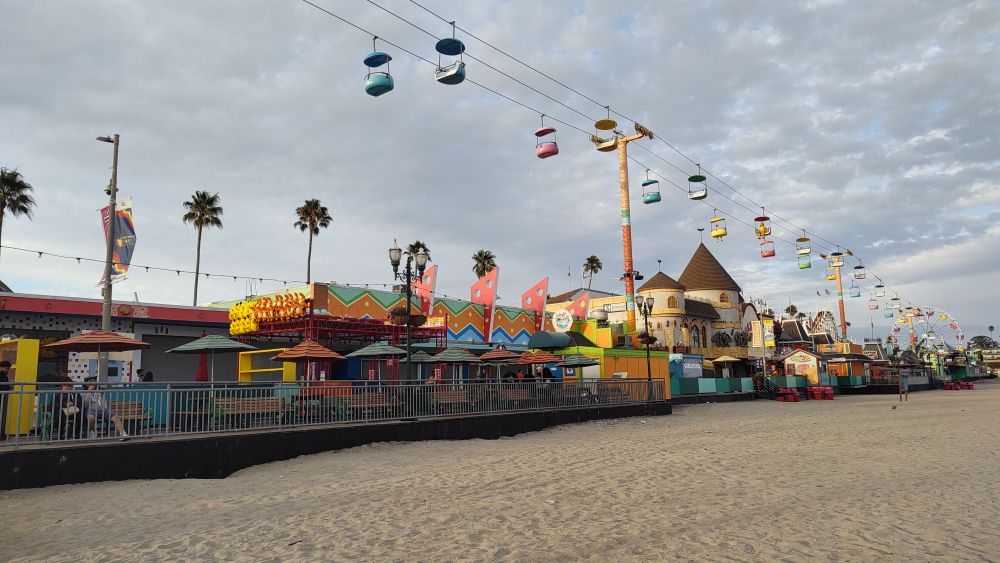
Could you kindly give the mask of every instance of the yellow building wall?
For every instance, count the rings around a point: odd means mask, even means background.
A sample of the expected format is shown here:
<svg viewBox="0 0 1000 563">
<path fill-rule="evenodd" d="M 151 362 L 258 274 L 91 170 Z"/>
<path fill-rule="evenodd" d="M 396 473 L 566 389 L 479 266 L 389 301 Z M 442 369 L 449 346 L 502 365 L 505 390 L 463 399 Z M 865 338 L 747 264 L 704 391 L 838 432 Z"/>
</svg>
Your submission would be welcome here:
<svg viewBox="0 0 1000 563">
<path fill-rule="evenodd" d="M 36 383 L 37 379 L 39 348 L 40 341 L 36 339 L 17 339 L 0 344 L 0 358 L 9 361 L 12 366 L 9 371 L 10 382 Z M 35 394 L 36 386 L 32 384 L 12 388 L 23 392 L 19 395 L 7 397 L 6 418 L 3 422 L 7 435 L 25 434 L 31 429 L 33 422 Z"/>
</svg>

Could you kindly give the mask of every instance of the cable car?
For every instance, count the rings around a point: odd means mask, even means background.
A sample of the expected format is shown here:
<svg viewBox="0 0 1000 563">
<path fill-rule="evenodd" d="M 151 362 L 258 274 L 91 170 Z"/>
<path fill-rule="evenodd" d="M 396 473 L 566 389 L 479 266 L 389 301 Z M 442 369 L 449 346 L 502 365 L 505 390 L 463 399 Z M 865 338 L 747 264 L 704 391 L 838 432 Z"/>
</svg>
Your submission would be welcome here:
<svg viewBox="0 0 1000 563">
<path fill-rule="evenodd" d="M 897 310 L 901 309 L 901 300 L 897 295 L 890 300 L 890 304 L 891 308 Z"/>
<path fill-rule="evenodd" d="M 878 310 L 879 308 L 879 303 L 877 299 L 873 297 L 868 300 L 868 309 L 871 310 Z"/>
<path fill-rule="evenodd" d="M 878 297 L 884 297 L 885 295 L 885 287 L 881 282 L 874 287 L 875 291 L 875 296 Z"/>
<path fill-rule="evenodd" d="M 859 264 L 858 266 L 854 267 L 853 275 L 854 279 L 866 279 L 866 271 L 864 266 Z"/>
<path fill-rule="evenodd" d="M 834 281 L 837 279 L 836 270 L 832 265 L 831 265 L 826 268 L 827 272 L 831 272 L 826 275 L 826 280 L 830 281 Z"/>
<path fill-rule="evenodd" d="M 762 206 L 762 214 L 754 219 L 758 224 L 755 230 L 757 238 L 762 240 L 772 233 L 769 223 L 769 217 L 763 214 L 764 209 Z"/>
<path fill-rule="evenodd" d="M 464 43 L 454 37 L 455 33 L 455 22 L 451 22 L 453 29 L 453 38 L 443 38 L 436 43 L 435 48 L 439 55 L 439 61 L 435 73 L 435 77 L 438 82 L 443 84 L 452 85 L 458 84 L 464 81 L 466 76 L 465 65 L 462 59 L 462 55 L 465 49 Z M 447 66 L 442 66 L 441 55 L 450 56 L 456 56 L 460 59 Z"/>
<path fill-rule="evenodd" d="M 807 256 L 811 254 L 810 240 L 803 229 L 803 236 L 796 239 L 796 251 L 797 255 L 802 256 Z"/>
<path fill-rule="evenodd" d="M 392 59 L 389 54 L 376 50 L 376 43 L 377 37 L 373 37 L 373 51 L 364 58 L 363 62 L 368 68 L 368 72 L 365 78 L 365 90 L 367 94 L 377 97 L 394 89 L 394 83 L 389 71 L 389 63 Z M 372 69 L 380 67 L 385 64 L 385 71 L 373 71 Z"/>
<path fill-rule="evenodd" d="M 559 149 L 556 140 L 556 128 L 549 126 L 545 126 L 544 121 L 544 115 L 541 116 L 541 127 L 534 132 L 537 139 L 536 146 L 536 157 L 543 159 L 559 154 Z M 548 135 L 552 136 L 551 140 L 541 140 Z"/>
<path fill-rule="evenodd" d="M 851 298 L 857 298 L 861 296 L 861 289 L 857 284 L 852 281 L 851 285 L 849 288 L 849 294 Z"/>
<path fill-rule="evenodd" d="M 892 318 L 894 315 L 893 311 L 888 308 L 883 310 L 884 319 L 885 318 Z"/>
<path fill-rule="evenodd" d="M 811 268 L 811 257 L 807 254 L 799 254 L 797 257 L 798 269 L 807 269 Z"/>
<path fill-rule="evenodd" d="M 710 220 L 710 224 L 711 228 L 710 235 L 718 241 L 721 242 L 724 237 L 728 235 L 728 231 L 726 227 L 726 223 L 724 218 L 718 215 L 717 210 L 714 210 L 714 216 Z"/>
<path fill-rule="evenodd" d="M 765 239 L 760 242 L 760 254 L 762 258 L 774 257 L 775 255 L 774 245 L 772 241 Z"/>
<path fill-rule="evenodd" d="M 658 180 L 649 178 L 649 171 L 647 168 L 646 173 L 646 180 L 642 182 L 643 192 L 643 204 L 649 204 L 656 203 L 661 201 L 661 195 L 658 186 L 659 182 Z"/>
<path fill-rule="evenodd" d="M 706 181 L 706 177 L 703 175 L 699 163 L 698 168 L 698 173 L 694 175 L 689 176 L 688 181 L 689 182 L 688 197 L 691 200 L 704 200 L 708 195 L 708 191 Z M 694 190 L 692 188 L 692 184 L 698 184 L 702 184 L 701 188 Z"/>
<path fill-rule="evenodd" d="M 608 131 L 613 130 L 618 126 L 615 120 L 611 118 L 610 113 L 610 106 L 605 106 L 607 113 L 607 119 L 601 119 L 595 122 L 595 128 L 602 131 Z"/>
</svg>

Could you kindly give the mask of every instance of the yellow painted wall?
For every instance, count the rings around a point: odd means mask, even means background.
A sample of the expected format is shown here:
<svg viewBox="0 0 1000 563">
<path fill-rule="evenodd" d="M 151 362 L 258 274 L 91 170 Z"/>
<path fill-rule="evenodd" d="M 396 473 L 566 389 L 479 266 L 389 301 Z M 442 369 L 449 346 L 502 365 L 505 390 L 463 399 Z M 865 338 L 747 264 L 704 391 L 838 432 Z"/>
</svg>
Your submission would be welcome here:
<svg viewBox="0 0 1000 563">
<path fill-rule="evenodd" d="M 35 383 L 37 379 L 39 348 L 39 339 L 17 339 L 0 344 L 0 358 L 9 361 L 12 365 L 9 374 L 10 381 L 15 382 Z M 6 418 L 3 422 L 7 434 L 26 434 L 31 428 L 33 424 L 34 405 L 36 385 L 25 385 L 13 389 L 25 392 L 17 397 L 8 397 L 8 403 L 6 407 Z"/>
</svg>

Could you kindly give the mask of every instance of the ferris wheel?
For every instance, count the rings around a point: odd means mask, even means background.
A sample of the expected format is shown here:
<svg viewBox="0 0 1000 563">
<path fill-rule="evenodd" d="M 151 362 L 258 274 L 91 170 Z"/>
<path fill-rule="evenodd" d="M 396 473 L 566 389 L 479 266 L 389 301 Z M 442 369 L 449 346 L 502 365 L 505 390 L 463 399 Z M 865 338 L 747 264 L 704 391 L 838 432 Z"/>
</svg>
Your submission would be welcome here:
<svg viewBox="0 0 1000 563">
<path fill-rule="evenodd" d="M 887 340 L 903 349 L 916 349 L 921 348 L 942 353 L 953 351 L 960 351 L 966 349 L 966 341 L 964 333 L 958 321 L 950 314 L 941 308 L 919 306 L 902 309 L 891 329 Z"/>
</svg>

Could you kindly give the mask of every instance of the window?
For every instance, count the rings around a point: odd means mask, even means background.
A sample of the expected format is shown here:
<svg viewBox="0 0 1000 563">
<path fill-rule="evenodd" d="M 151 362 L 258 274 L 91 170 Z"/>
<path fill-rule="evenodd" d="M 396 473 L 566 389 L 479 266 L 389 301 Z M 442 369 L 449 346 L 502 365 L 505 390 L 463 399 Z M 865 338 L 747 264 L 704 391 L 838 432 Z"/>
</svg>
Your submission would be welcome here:
<svg viewBox="0 0 1000 563">
<path fill-rule="evenodd" d="M 730 298 L 727 292 L 722 292 L 719 299 L 720 303 L 730 303 Z"/>
<path fill-rule="evenodd" d="M 674 309 L 678 307 L 677 297 L 673 296 L 669 296 L 667 304 L 667 308 Z"/>
<path fill-rule="evenodd" d="M 692 327 L 691 334 L 691 346 L 696 348 L 701 347 L 701 341 L 699 329 L 695 326 L 696 327 Z"/>
</svg>

